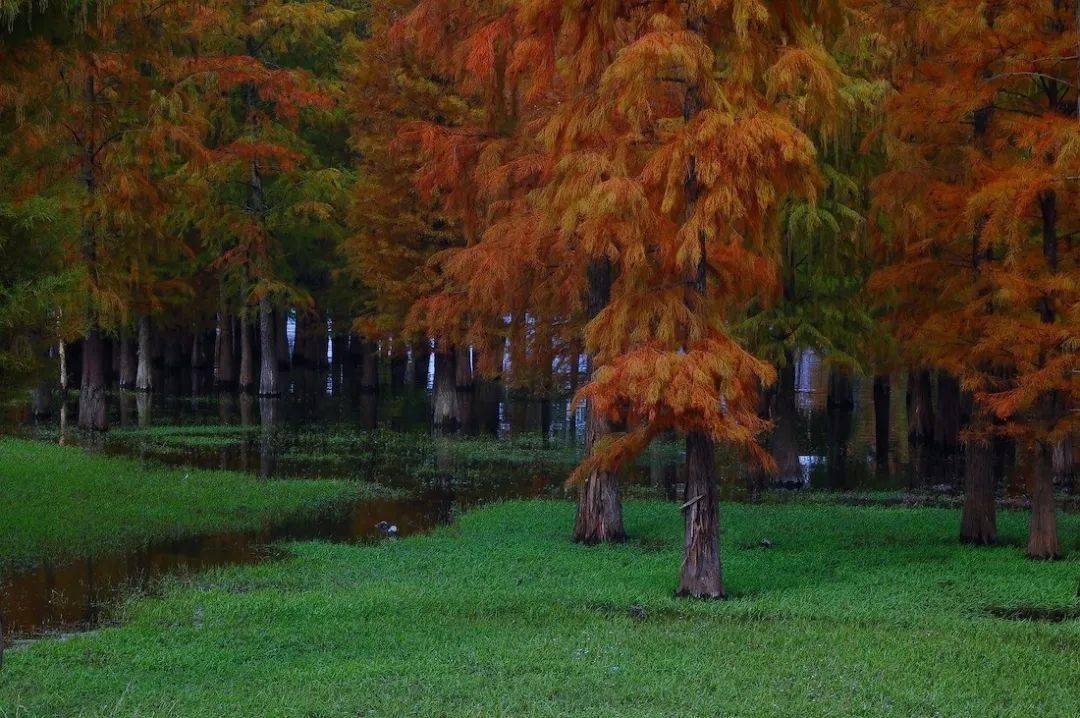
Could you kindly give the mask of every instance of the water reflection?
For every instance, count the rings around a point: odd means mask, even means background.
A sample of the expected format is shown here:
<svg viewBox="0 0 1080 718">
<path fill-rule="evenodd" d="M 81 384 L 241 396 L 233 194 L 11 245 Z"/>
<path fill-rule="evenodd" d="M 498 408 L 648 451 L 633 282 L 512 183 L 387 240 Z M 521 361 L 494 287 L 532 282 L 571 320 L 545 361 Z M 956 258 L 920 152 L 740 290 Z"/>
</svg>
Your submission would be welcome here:
<svg viewBox="0 0 1080 718">
<path fill-rule="evenodd" d="M 206 383 L 187 371 L 159 377 L 161 386 L 186 389 L 182 394 L 118 392 L 110 401 L 110 421 L 116 429 L 105 436 L 73 433 L 66 420 L 74 402 L 52 401 L 55 414 L 46 418 L 36 411 L 42 400 L 6 419 L 8 430 L 166 464 L 246 471 L 270 480 L 273 476 L 332 476 L 375 482 L 407 492 L 406 498 L 362 502 L 340 513 L 244 533 L 216 534 L 139 549 L 123 555 L 48 566 L 2 580 L 4 629 L 15 636 L 96 625 L 118 595 L 130 590 L 149 590 L 160 575 L 191 572 L 218 565 L 264 560 L 267 544 L 284 539 L 378 540 L 378 521 L 395 523 L 403 536 L 451 520 L 461 509 L 501 498 L 563 495 L 562 483 L 579 454 L 584 415 L 565 398 L 542 401 L 481 381 L 456 397 L 469 406 L 463 434 L 493 438 L 461 442 L 433 437 L 430 377 L 435 359 L 428 359 L 427 384 L 406 370 L 393 391 L 360 384 L 360 373 L 339 365 L 329 373 L 290 371 L 287 396 L 279 400 L 232 394 L 208 395 Z M 814 354 L 804 354 L 781 372 L 781 380 L 762 407 L 777 427 L 765 441 L 780 469 L 775 477 L 751 471 L 730 457 L 724 467 L 726 499 L 752 498 L 768 484 L 793 489 L 850 489 L 899 488 L 931 480 L 914 469 L 907 444 L 906 377 L 892 377 L 886 404 L 890 427 L 883 437 L 875 433 L 874 380 L 855 376 L 833 376 Z M 683 457 L 678 437 L 670 436 L 649 451 L 624 477 L 636 494 L 680 500 L 683 490 Z M 160 431 L 168 427 L 191 427 L 189 433 Z M 877 460 L 885 443 L 891 460 Z M 935 474 L 932 481 L 950 481 L 948 474 Z"/>
</svg>

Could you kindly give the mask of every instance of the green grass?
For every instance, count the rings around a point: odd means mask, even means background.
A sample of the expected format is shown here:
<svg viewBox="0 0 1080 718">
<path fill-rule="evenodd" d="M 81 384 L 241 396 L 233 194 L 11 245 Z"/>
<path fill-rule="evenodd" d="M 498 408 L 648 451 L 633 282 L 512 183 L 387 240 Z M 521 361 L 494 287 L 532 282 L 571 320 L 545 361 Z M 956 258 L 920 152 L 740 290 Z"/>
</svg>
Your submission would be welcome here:
<svg viewBox="0 0 1080 718">
<path fill-rule="evenodd" d="M 619 547 L 584 548 L 566 541 L 573 508 L 564 502 L 512 502 L 466 514 L 458 524 L 427 536 L 369 546 L 293 543 L 291 559 L 257 566 L 219 570 L 167 586 L 161 597 L 133 600 L 122 613 L 126 624 L 62 642 L 49 640 L 9 654 L 0 682 L 0 716 L 26 718 L 80 716 L 357 718 L 361 716 L 587 716 L 652 718 L 658 716 L 1080 716 L 1080 635 L 1077 550 L 1080 516 L 1063 517 L 1061 528 L 1072 559 L 1054 563 L 1029 562 L 1020 555 L 1026 516 L 1008 511 L 1000 516 L 1001 534 L 1011 545 L 990 549 L 963 548 L 954 541 L 958 515 L 953 510 L 819 505 L 724 506 L 724 547 L 730 602 L 697 602 L 672 598 L 680 557 L 681 525 L 676 506 L 658 502 L 628 502 L 625 519 L 633 540 Z M 1039 606 L 1058 622 L 1015 620 Z"/>
<path fill-rule="evenodd" d="M 56 561 L 87 555 L 112 553 L 157 541 L 216 531 L 254 529 L 268 522 L 316 514 L 377 491 L 373 486 L 354 482 L 301 480 L 263 482 L 249 475 L 230 472 L 164 468 L 134 460 L 90 455 L 78 449 L 16 439 L 0 439 L 0 552 L 0 574 L 48 561 Z"/>
</svg>

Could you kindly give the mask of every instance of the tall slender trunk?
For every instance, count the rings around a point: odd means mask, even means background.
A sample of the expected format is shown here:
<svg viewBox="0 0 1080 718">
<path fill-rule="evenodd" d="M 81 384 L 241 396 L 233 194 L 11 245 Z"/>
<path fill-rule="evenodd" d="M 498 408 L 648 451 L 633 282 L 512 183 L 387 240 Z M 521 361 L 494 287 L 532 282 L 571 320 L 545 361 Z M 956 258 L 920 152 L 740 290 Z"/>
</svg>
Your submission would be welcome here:
<svg viewBox="0 0 1080 718">
<path fill-rule="evenodd" d="M 215 346 L 214 379 L 216 385 L 220 388 L 232 388 L 236 382 L 236 375 L 234 363 L 233 330 L 233 317 L 222 309 L 217 316 L 217 326 Z"/>
<path fill-rule="evenodd" d="M 135 389 L 141 392 L 151 392 L 153 385 L 151 359 L 152 345 L 150 316 L 142 315 L 138 321 L 138 345 L 136 378 Z"/>
<path fill-rule="evenodd" d="M 248 317 L 248 312 L 246 311 L 241 315 L 240 324 L 240 364 L 238 378 L 239 389 L 245 393 L 250 393 L 254 388 L 254 366 L 253 327 Z"/>
<path fill-rule="evenodd" d="M 704 432 L 692 431 L 686 436 L 687 466 L 686 502 L 684 506 L 684 557 L 676 595 L 700 598 L 724 598 L 725 594 L 719 549 L 718 530 L 719 525 L 717 483 L 714 440 Z"/>
<path fill-rule="evenodd" d="M 908 408 L 908 438 L 912 456 L 916 483 L 923 484 L 928 482 L 933 464 L 934 415 L 932 401 L 933 384 L 931 371 L 922 369 L 909 372 L 907 404 Z"/>
<path fill-rule="evenodd" d="M 626 535 L 623 523 L 620 490 L 617 473 L 609 471 L 594 471 L 585 480 L 579 494 L 576 518 L 572 536 L 574 542 L 588 544 L 625 541 Z M 587 306 L 590 319 L 594 318 L 609 303 L 612 280 L 612 270 L 609 262 L 604 259 L 591 262 L 588 268 Z M 586 451 L 591 452 L 596 443 L 612 432 L 612 428 L 607 418 L 589 401 L 586 405 Z"/>
<path fill-rule="evenodd" d="M 1032 462 L 1030 478 L 1031 510 L 1027 554 L 1030 558 L 1041 559 L 1055 559 L 1060 557 L 1061 553 L 1058 535 L 1052 476 L 1052 447 L 1040 442 L 1032 450 Z"/>
<path fill-rule="evenodd" d="M 426 388 L 428 383 L 430 363 L 431 350 L 429 341 L 415 343 L 412 350 L 413 362 L 414 383 L 416 387 Z"/>
<path fill-rule="evenodd" d="M 276 359 L 275 328 L 274 313 L 268 298 L 264 296 L 259 300 L 261 365 L 259 391 L 259 397 L 276 397 L 281 395 L 279 375 L 279 368 Z"/>
<path fill-rule="evenodd" d="M 1030 487 L 1032 503 L 1027 553 L 1030 558 L 1052 559 L 1060 557 L 1060 549 L 1054 500 L 1053 471 L 1053 443 L 1040 440 L 1033 448 L 1034 459 Z M 1058 270 L 1057 204 L 1054 190 L 1046 190 L 1040 196 L 1039 201 L 1042 218 L 1043 253 L 1050 274 L 1056 274 Z M 1050 390 L 1040 401 L 1040 417 L 1048 428 L 1055 427 L 1062 414 L 1062 400 L 1059 390 Z M 1044 324 L 1053 324 L 1056 320 L 1052 297 L 1046 295 L 1040 303 L 1041 319 Z M 1046 358 L 1041 357 L 1040 365 Z"/>
<path fill-rule="evenodd" d="M 129 333 L 125 330 L 118 339 L 119 367 L 119 382 L 120 388 L 130 390 L 136 386 L 137 376 L 137 361 L 135 344 L 132 340 Z"/>
<path fill-rule="evenodd" d="M 272 357 L 276 352 L 277 364 L 280 371 L 286 371 L 290 368 L 292 360 L 288 340 L 288 323 L 289 311 L 283 308 L 280 308 L 273 311 L 275 335 L 274 337 L 275 343 L 275 350 L 270 353 Z"/>
<path fill-rule="evenodd" d="M 950 452 L 956 451 L 960 444 L 959 437 L 962 426 L 962 398 L 960 384 L 956 377 L 943 371 L 938 373 L 938 409 L 935 415 L 935 442 L 943 451 Z"/>
<path fill-rule="evenodd" d="M 378 391 L 379 385 L 379 350 L 378 343 L 365 339 L 357 339 L 360 343 L 361 352 L 360 361 L 360 390 L 366 393 L 374 393 Z"/>
<path fill-rule="evenodd" d="M 108 429 L 106 397 L 106 385 L 105 344 L 99 327 L 92 325 L 86 334 L 83 347 L 82 376 L 80 390 L 78 428 L 103 431 Z"/>
<path fill-rule="evenodd" d="M 889 455 L 891 430 L 890 425 L 891 379 L 888 374 L 879 374 L 874 377 L 873 390 L 873 397 L 875 421 L 875 457 L 877 472 L 882 473 L 889 473 Z"/>
<path fill-rule="evenodd" d="M 433 424 L 437 430 L 453 432 L 461 428 L 461 415 L 459 401 L 459 395 L 456 388 L 456 371 L 457 355 L 453 347 L 445 348 L 441 347 L 436 349 L 434 362 L 435 366 L 433 397 Z"/>
<path fill-rule="evenodd" d="M 965 543 L 977 545 L 990 545 L 995 543 L 997 539 L 994 472 L 993 467 L 993 454 L 990 445 L 972 439 L 966 445 L 964 500 L 961 516 L 961 525 L 960 540 Z"/>
<path fill-rule="evenodd" d="M 777 384 L 771 400 L 770 413 L 774 426 L 769 442 L 770 451 L 777 464 L 778 470 L 777 480 L 785 484 L 803 485 L 805 481 L 797 438 L 797 429 L 798 413 L 796 387 L 796 377 L 797 357 L 793 354 L 786 358 L 785 364 L 780 370 Z"/>
</svg>

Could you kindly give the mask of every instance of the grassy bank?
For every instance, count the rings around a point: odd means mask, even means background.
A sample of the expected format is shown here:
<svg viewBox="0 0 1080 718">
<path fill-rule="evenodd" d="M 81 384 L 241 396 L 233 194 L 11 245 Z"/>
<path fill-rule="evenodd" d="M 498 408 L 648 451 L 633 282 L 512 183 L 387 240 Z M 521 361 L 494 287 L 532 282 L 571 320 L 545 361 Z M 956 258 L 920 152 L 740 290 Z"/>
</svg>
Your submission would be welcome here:
<svg viewBox="0 0 1080 718">
<path fill-rule="evenodd" d="M 207 532 L 256 528 L 270 520 L 309 515 L 373 491 L 369 485 L 334 481 L 275 481 L 268 483 L 240 473 L 162 468 L 127 459 L 89 455 L 79 449 L 13 439 L 0 439 L 0 551 L 0 574 L 49 560 L 62 560 L 90 554 L 105 554 L 160 540 L 179 538 Z"/>
<path fill-rule="evenodd" d="M 680 556 L 680 520 L 675 506 L 633 501 L 625 512 L 633 541 L 620 547 L 584 548 L 566 542 L 573 507 L 563 503 L 539 501 L 504 504 L 466 515 L 458 524 L 431 535 L 373 546 L 296 544 L 288 561 L 217 571 L 126 607 L 126 625 L 62 642 L 49 641 L 10 654 L 0 681 L 0 716 L 278 717 L 437 716 L 1025 716 L 1080 716 L 1080 627 L 1078 517 L 1065 517 L 1061 526 L 1072 559 L 1054 563 L 1028 563 L 1021 555 L 1025 516 L 1005 512 L 1000 533 L 1014 545 L 982 550 L 955 545 L 956 513 L 950 510 L 811 505 L 724 506 L 726 568 L 733 599 L 724 603 L 690 602 L 671 598 Z M 1014 620 L 1033 612 L 1052 621 Z"/>
</svg>

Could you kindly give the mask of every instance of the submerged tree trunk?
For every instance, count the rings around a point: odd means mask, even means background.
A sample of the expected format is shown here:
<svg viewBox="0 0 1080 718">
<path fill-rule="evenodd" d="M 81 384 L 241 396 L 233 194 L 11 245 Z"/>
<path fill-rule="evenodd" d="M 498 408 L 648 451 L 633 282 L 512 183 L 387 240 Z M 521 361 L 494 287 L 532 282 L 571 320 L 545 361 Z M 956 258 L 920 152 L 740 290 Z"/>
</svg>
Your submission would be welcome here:
<svg viewBox="0 0 1080 718">
<path fill-rule="evenodd" d="M 137 362 L 135 345 L 126 330 L 117 341 L 117 351 L 119 355 L 119 385 L 121 389 L 132 389 L 136 386 L 137 372 Z"/>
<path fill-rule="evenodd" d="M 796 390 L 796 356 L 788 356 L 786 362 L 779 372 L 778 382 L 773 396 L 770 416 L 775 423 L 769 440 L 770 450 L 778 469 L 777 480 L 782 484 L 796 485 L 800 486 L 804 484 L 803 470 L 800 462 L 797 435 L 798 412 Z"/>
<path fill-rule="evenodd" d="M 1030 478 L 1031 510 L 1027 556 L 1037 559 L 1055 559 L 1061 556 L 1054 502 L 1054 489 L 1052 479 L 1052 447 L 1039 443 L 1032 452 L 1032 472 Z"/>
<path fill-rule="evenodd" d="M 360 344 L 360 390 L 366 393 L 374 393 L 378 391 L 379 384 L 378 357 L 378 343 L 373 341 L 356 339 Z"/>
<path fill-rule="evenodd" d="M 223 311 L 218 313 L 217 320 L 217 329 L 215 346 L 214 383 L 220 388 L 232 388 L 237 381 L 234 363 L 233 330 L 233 317 Z"/>
<path fill-rule="evenodd" d="M 889 456 L 891 428 L 890 423 L 891 378 L 887 373 L 874 376 L 873 391 L 873 396 L 875 423 L 875 457 L 877 472 L 882 473 L 887 473 L 889 469 Z"/>
<path fill-rule="evenodd" d="M 962 510 L 960 540 L 964 543 L 979 545 L 993 545 L 997 539 L 994 472 L 993 467 L 993 455 L 991 447 L 976 440 L 970 440 L 966 446 L 964 503 Z"/>
<path fill-rule="evenodd" d="M 240 364 L 238 376 L 239 389 L 243 392 L 250 393 L 254 387 L 253 328 L 246 312 L 240 318 Z"/>
<path fill-rule="evenodd" d="M 268 298 L 264 296 L 259 300 L 261 369 L 260 374 L 259 397 L 276 397 L 281 395 L 280 387 L 279 368 L 276 359 L 276 354 L 274 310 L 272 309 Z"/>
<path fill-rule="evenodd" d="M 461 415 L 459 397 L 456 386 L 456 353 L 452 347 L 448 349 L 436 349 L 434 364 L 435 364 L 433 398 L 433 423 L 436 429 L 443 431 L 456 431 L 461 428 Z"/>
<path fill-rule="evenodd" d="M 428 384 L 431 351 L 429 342 L 419 342 L 414 345 L 412 350 L 413 364 L 413 379 L 415 386 L 422 388 L 426 388 Z"/>
<path fill-rule="evenodd" d="M 150 318 L 144 315 L 139 318 L 138 325 L 138 346 L 136 380 L 135 389 L 142 392 L 149 392 L 153 389 L 151 357 L 152 347 Z"/>
<path fill-rule="evenodd" d="M 105 343 L 99 327 L 94 323 L 87 332 L 84 342 L 82 358 L 82 374 L 80 390 L 78 428 L 103 431 L 108 429 L 106 397 L 106 370 Z"/>
<path fill-rule="evenodd" d="M 684 557 L 677 591 L 677 595 L 699 598 L 724 598 L 725 594 L 718 542 L 719 526 L 717 484 L 715 460 L 715 445 L 712 438 L 700 431 L 693 431 L 688 434 L 686 443 L 687 465 L 686 502 L 684 506 Z"/>
<path fill-rule="evenodd" d="M 289 311 L 283 308 L 272 310 L 274 335 L 274 341 L 271 345 L 272 349 L 268 355 L 272 357 L 276 355 L 277 364 L 279 371 L 288 371 L 291 365 L 291 358 L 288 340 L 288 327 Z"/>
</svg>

